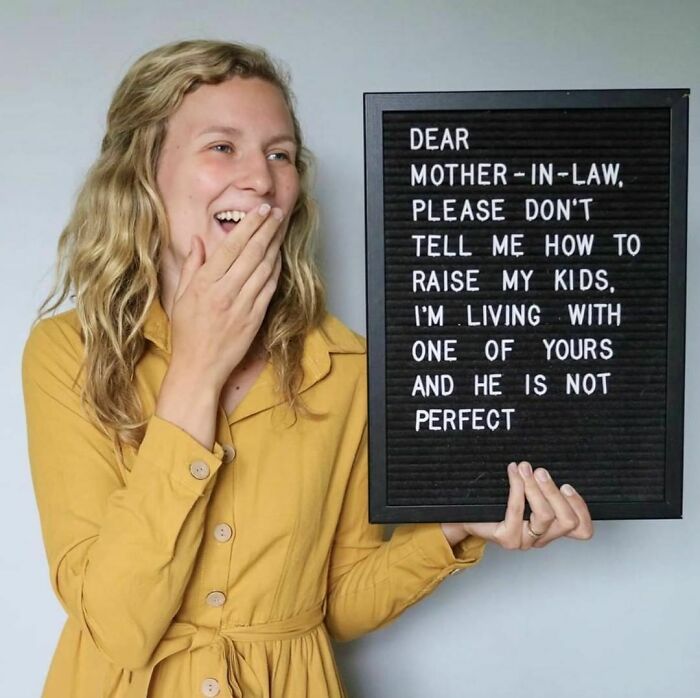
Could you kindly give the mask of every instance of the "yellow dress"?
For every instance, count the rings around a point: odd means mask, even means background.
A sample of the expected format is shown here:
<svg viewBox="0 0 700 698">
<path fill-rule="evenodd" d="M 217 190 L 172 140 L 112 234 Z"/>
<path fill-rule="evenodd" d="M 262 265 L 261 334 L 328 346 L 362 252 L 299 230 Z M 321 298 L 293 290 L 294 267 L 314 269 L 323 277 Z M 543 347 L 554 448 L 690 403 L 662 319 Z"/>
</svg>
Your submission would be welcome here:
<svg viewBox="0 0 700 698">
<path fill-rule="evenodd" d="M 155 403 L 170 357 L 170 324 L 159 301 L 150 307 L 146 328 L 147 348 L 135 371 L 137 389 L 150 420 L 141 448 L 125 450 L 125 468 L 119 465 L 108 437 L 89 422 L 80 406 L 78 372 L 83 348 L 75 309 L 41 320 L 31 331 L 24 347 L 22 368 L 30 463 L 52 588 L 67 615 L 44 685 L 42 698 L 189 698 L 207 696 L 264 698 L 345 696 L 329 638 L 344 642 L 387 624 L 430 592 L 449 574 L 479 562 L 486 541 L 470 536 L 452 550 L 437 523 L 399 525 L 385 542 L 382 525 L 368 523 L 366 341 L 331 314 L 305 339 L 303 397 L 318 418 L 299 418 L 290 429 L 289 413 L 275 390 L 270 362 L 231 415 L 219 407 L 216 441 L 211 451 L 174 424 L 154 415 Z"/>
</svg>

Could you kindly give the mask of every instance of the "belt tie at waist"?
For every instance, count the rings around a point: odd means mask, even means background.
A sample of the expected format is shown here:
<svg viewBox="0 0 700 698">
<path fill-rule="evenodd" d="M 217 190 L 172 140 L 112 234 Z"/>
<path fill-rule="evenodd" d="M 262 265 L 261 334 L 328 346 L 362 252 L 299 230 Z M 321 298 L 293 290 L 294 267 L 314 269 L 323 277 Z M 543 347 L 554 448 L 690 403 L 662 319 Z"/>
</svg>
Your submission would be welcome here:
<svg viewBox="0 0 700 698">
<path fill-rule="evenodd" d="M 216 640 L 222 644 L 227 668 L 227 679 L 231 690 L 235 698 L 243 698 L 241 683 L 249 689 L 246 698 L 262 698 L 266 692 L 260 684 L 259 680 L 253 669 L 236 648 L 236 641 L 242 641 L 251 642 L 290 639 L 305 634 L 323 622 L 324 612 L 322 606 L 294 617 L 269 623 L 246 626 L 233 626 L 221 629 Z M 255 694 L 249 691 L 255 689 Z"/>
<path fill-rule="evenodd" d="M 243 698 L 241 683 L 255 692 L 246 694 L 246 698 L 257 698 L 265 694 L 257 676 L 236 647 L 236 641 L 250 642 L 289 639 L 305 634 L 323 622 L 325 614 L 324 604 L 318 607 L 284 620 L 245 626 L 233 626 L 220 629 L 198 626 L 188 622 L 179 621 L 173 622 L 166 632 L 148 665 L 142 669 L 129 672 L 127 698 L 147 698 L 150 682 L 155 666 L 160 662 L 180 652 L 187 651 L 191 652 L 213 644 L 220 645 L 227 664 L 227 678 L 230 689 L 236 698 Z"/>
</svg>

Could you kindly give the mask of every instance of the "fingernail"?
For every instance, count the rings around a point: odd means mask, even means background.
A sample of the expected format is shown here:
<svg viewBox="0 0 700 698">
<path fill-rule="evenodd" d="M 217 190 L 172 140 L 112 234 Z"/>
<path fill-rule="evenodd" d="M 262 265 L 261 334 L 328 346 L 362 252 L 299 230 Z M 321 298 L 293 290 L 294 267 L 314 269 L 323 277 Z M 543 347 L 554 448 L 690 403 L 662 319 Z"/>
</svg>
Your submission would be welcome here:
<svg viewBox="0 0 700 698">
<path fill-rule="evenodd" d="M 532 469 L 529 463 L 525 462 L 521 462 L 519 466 L 520 473 L 524 476 L 529 477 L 532 473 Z"/>
<path fill-rule="evenodd" d="M 516 473 L 516 464 L 515 462 L 511 462 L 508 466 L 508 469 L 509 473 L 514 474 Z"/>
<path fill-rule="evenodd" d="M 535 476 L 537 480 L 541 482 L 545 482 L 549 480 L 549 475 L 546 469 L 540 468 L 535 472 Z"/>
<path fill-rule="evenodd" d="M 282 219 L 284 215 L 283 211 L 279 208 L 275 207 L 272 212 L 274 217 L 278 220 L 282 220 Z"/>
<path fill-rule="evenodd" d="M 568 496 L 572 496 L 576 493 L 575 492 L 574 488 L 570 485 L 568 484 L 564 484 L 561 488 L 562 492 L 566 495 Z"/>
<path fill-rule="evenodd" d="M 268 203 L 263 203 L 259 208 L 259 212 L 261 215 L 265 215 L 269 212 L 271 207 Z"/>
</svg>

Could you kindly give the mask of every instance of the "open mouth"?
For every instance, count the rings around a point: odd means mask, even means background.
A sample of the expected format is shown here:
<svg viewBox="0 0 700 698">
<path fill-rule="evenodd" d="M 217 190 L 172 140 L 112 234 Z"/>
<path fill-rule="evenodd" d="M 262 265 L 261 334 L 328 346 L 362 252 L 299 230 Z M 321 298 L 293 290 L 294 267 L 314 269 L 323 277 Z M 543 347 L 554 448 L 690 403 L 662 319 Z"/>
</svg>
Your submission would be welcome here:
<svg viewBox="0 0 700 698">
<path fill-rule="evenodd" d="M 234 221 L 230 220 L 223 220 L 215 219 L 218 224 L 220 228 L 224 230 L 224 232 L 229 233 L 236 227 L 238 223 Z"/>
<path fill-rule="evenodd" d="M 230 233 L 235 228 L 237 224 L 245 218 L 247 212 L 239 210 L 227 210 L 215 214 L 214 218 L 225 233 Z"/>
</svg>

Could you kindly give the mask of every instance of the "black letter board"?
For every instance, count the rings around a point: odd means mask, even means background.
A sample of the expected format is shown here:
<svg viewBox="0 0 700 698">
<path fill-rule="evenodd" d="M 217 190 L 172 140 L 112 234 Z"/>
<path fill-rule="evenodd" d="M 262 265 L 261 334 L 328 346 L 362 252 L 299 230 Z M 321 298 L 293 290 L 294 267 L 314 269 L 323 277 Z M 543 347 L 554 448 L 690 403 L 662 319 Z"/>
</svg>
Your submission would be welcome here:
<svg viewBox="0 0 700 698">
<path fill-rule="evenodd" d="M 507 463 L 523 460 L 548 468 L 558 485 L 569 482 L 584 496 L 595 519 L 680 518 L 682 501 L 688 89 L 412 93 L 365 93 L 367 312 L 369 392 L 370 522 L 497 521 L 503 518 L 508 493 Z"/>
</svg>

